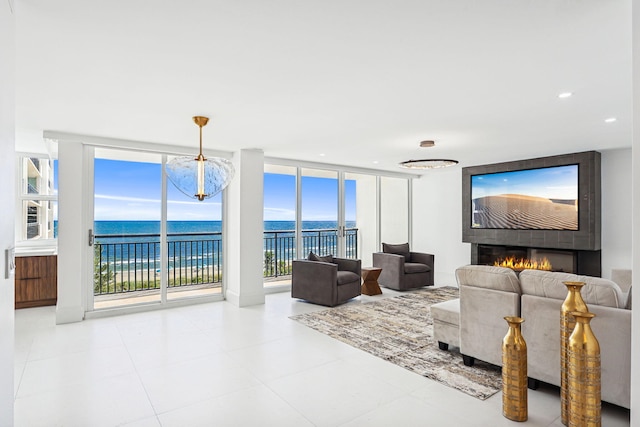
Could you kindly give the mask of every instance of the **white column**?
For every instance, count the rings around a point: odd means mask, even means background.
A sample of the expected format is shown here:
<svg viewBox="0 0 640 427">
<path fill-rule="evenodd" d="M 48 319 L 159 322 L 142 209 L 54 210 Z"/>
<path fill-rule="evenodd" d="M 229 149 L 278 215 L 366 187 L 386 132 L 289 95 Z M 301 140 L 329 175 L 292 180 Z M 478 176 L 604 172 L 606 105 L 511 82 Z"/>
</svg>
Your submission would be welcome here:
<svg viewBox="0 0 640 427">
<path fill-rule="evenodd" d="M 75 141 L 60 141 L 58 147 L 59 174 L 58 179 L 58 282 L 58 295 L 56 313 L 56 324 L 82 321 L 85 311 L 83 293 L 83 286 L 86 268 L 84 260 L 88 241 L 88 230 L 84 227 L 83 214 L 84 210 L 83 206 L 84 160 L 83 144 Z"/>
<path fill-rule="evenodd" d="M 225 268 L 223 274 L 226 290 L 226 300 L 240 307 L 263 304 L 265 300 L 263 280 L 263 199 L 264 157 L 262 150 L 254 149 L 246 149 L 235 153 L 232 161 L 236 170 L 235 175 L 227 191 L 224 244 Z"/>
<path fill-rule="evenodd" d="M 632 230 L 632 253 L 633 265 L 632 269 L 635 283 L 640 283 L 640 159 L 640 0 L 632 0 L 632 17 L 631 21 L 632 29 L 632 89 L 633 93 L 632 100 L 633 121 L 632 162 L 632 176 L 633 180 L 632 191 L 633 217 Z M 640 310 L 637 305 L 632 313 L 632 351 L 631 364 L 631 425 L 640 425 Z"/>
<path fill-rule="evenodd" d="M 5 250 L 13 247 L 15 243 L 14 235 L 15 213 L 13 207 L 15 203 L 15 159 L 14 98 L 15 76 L 14 72 L 15 64 L 15 19 L 8 2 L 3 2 L 0 6 L 0 100 L 0 163 L 0 204 L 3 208 L 2 217 L 0 224 L 0 426 L 13 426 L 14 382 L 14 276 L 6 278 L 7 264 L 5 260 Z"/>
</svg>

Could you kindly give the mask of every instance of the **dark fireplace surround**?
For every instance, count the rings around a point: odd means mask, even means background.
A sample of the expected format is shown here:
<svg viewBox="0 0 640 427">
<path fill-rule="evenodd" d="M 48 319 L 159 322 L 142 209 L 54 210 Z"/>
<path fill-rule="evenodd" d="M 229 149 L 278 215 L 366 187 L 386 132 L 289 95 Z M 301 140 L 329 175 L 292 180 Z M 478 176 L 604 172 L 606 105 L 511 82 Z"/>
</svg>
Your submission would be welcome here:
<svg viewBox="0 0 640 427">
<path fill-rule="evenodd" d="M 495 261 L 509 257 L 541 260 L 546 257 L 552 264 L 552 270 L 601 277 L 601 233 L 600 214 L 601 209 L 600 182 L 600 153 L 593 151 L 511 162 L 462 168 L 462 220 L 463 242 L 471 243 L 471 264 L 492 265 Z M 561 230 L 478 229 L 471 227 L 471 176 L 499 172 L 567 165 L 578 164 L 579 229 L 577 231 Z"/>
</svg>

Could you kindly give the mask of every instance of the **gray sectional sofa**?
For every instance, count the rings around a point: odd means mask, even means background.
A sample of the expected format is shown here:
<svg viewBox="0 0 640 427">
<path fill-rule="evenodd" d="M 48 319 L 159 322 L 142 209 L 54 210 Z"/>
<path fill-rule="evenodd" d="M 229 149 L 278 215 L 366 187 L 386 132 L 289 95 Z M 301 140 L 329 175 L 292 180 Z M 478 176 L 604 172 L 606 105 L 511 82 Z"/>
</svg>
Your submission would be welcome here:
<svg viewBox="0 0 640 427">
<path fill-rule="evenodd" d="M 517 274 L 510 269 L 498 267 L 469 265 L 457 269 L 456 276 L 460 290 L 459 347 L 467 365 L 473 364 L 475 358 L 501 366 L 501 342 L 508 328 L 503 316 L 515 315 L 523 317 L 522 332 L 528 347 L 528 375 L 530 379 L 542 381 L 560 386 L 560 309 L 567 293 L 564 281 L 581 281 L 586 283 L 581 293 L 590 311 L 597 315 L 590 324 L 601 346 L 602 400 L 627 408 L 630 408 L 631 309 L 631 288 L 623 289 L 612 281 L 600 278 L 565 273 L 525 270 Z"/>
</svg>

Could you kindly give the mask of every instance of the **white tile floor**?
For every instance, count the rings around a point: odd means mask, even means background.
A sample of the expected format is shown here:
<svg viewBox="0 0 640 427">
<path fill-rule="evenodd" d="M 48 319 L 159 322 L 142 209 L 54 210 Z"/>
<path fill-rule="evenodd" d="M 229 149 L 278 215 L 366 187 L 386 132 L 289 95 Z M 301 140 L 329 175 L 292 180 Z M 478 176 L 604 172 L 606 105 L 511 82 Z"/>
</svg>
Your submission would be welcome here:
<svg viewBox="0 0 640 427">
<path fill-rule="evenodd" d="M 405 370 L 289 320 L 290 315 L 323 309 L 318 306 L 291 299 L 288 293 L 267 294 L 265 305 L 239 309 L 226 301 L 109 318 L 88 320 L 80 323 L 56 326 L 54 307 L 17 310 L 16 315 L 15 377 L 16 381 L 15 426 L 120 426 L 141 427 L 174 426 L 350 426 L 504 426 L 508 425 L 559 426 L 559 389 L 548 386 L 529 392 L 529 420 L 525 423 L 512 423 L 501 416 L 501 397 L 500 392 L 484 402 Z M 609 427 L 628 426 L 629 411 L 605 403 L 603 407 L 603 425 Z M 361 296 L 348 304 L 357 304 L 395 295 L 393 291 L 384 289 L 384 295 L 373 297 Z"/>
</svg>

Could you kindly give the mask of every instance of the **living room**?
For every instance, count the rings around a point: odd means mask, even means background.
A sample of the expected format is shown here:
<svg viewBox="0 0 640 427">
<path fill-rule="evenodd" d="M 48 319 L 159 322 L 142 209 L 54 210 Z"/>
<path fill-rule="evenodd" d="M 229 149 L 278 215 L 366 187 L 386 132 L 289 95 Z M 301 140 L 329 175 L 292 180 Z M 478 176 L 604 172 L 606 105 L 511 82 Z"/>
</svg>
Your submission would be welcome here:
<svg viewBox="0 0 640 427">
<path fill-rule="evenodd" d="M 58 8 L 40 3 L 11 1 L 2 10 L 2 40 L 18 40 L 2 44 L 2 94 L 16 103 L 2 119 L 2 182 L 14 183 L 14 151 L 35 152 L 44 130 L 107 138 L 180 144 L 192 151 L 196 146 L 190 116 L 205 112 L 214 118 L 204 142 L 212 148 L 234 153 L 254 147 L 264 151 L 264 156 L 371 170 L 396 171 L 398 162 L 418 158 L 451 158 L 460 162 L 458 167 L 421 171 L 411 183 L 411 248 L 436 254 L 436 286 L 455 285 L 454 269 L 470 262 L 470 249 L 461 236 L 462 167 L 595 150 L 602 154 L 602 277 L 609 277 L 613 268 L 639 268 L 631 254 L 640 244 L 634 212 L 640 196 L 632 183 L 639 181 L 637 141 L 632 139 L 632 125 L 638 126 L 638 112 L 632 108 L 631 79 L 637 92 L 637 51 L 631 56 L 631 20 L 631 2 L 573 4 L 505 5 L 494 2 L 481 8 L 466 2 L 428 8 L 362 4 L 318 10 L 288 3 L 275 10 L 227 5 L 207 12 L 233 21 L 217 39 L 235 38 L 245 30 L 249 44 L 208 49 L 176 38 L 167 28 L 172 15 L 196 18 L 199 13 L 170 10 L 151 12 L 139 4 L 121 20 L 120 12 L 103 5 L 95 10 L 70 1 Z M 13 384 L 13 306 L 12 279 L 2 279 L 1 384 Z M 179 83 L 166 88 L 168 79 L 155 71 L 169 67 L 185 80 L 196 74 L 201 87 L 216 86 L 211 92 L 188 91 Z M 0 425 L 12 425 L 14 390 L 2 390 Z M 13 214 L 3 218 L 0 242 L 4 249 L 14 246 Z M 151 16 L 148 35 L 129 43 L 141 16 Z M 188 57 L 206 56 L 210 61 L 206 72 L 187 69 Z M 190 35 L 211 37 L 204 18 Z M 14 194 L 2 193 L 3 205 L 14 206 Z M 420 140 L 435 139 L 435 148 L 420 148 Z M 293 43 L 291 32 L 308 34 Z M 149 63 L 140 60 L 140 51 L 148 51 Z M 433 27 L 418 30 L 426 18 Z M 172 104 L 156 110 L 148 108 L 153 104 Z M 235 73 L 239 82 L 232 86 L 229 74 Z M 131 63 L 142 67 L 140 74 L 133 73 Z M 275 86 L 278 77 L 292 84 Z M 424 44 L 412 42 L 416 37 L 431 41 Z M 447 46 L 438 47 L 440 38 L 449 40 Z M 260 79 L 247 70 L 261 70 Z M 280 309 L 286 299 L 272 303 Z M 15 63 L 18 76 L 8 71 Z M 241 133 L 249 127 L 260 133 Z M 279 52 L 273 63 L 266 58 Z M 266 90 L 272 82 L 278 91 Z M 268 25 L 270 16 L 279 24 Z M 238 284 L 244 279 L 238 268 Z M 570 97 L 557 97 L 570 90 Z M 99 104 L 107 106 L 97 114 Z M 636 6 L 633 19 L 639 20 Z"/>
</svg>

